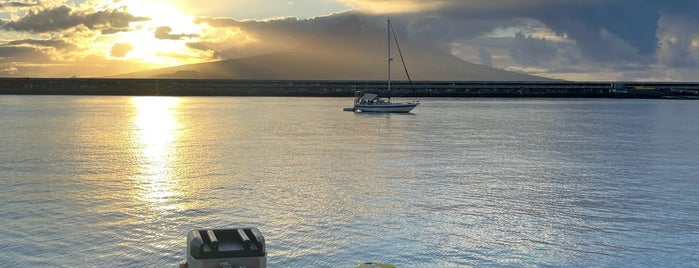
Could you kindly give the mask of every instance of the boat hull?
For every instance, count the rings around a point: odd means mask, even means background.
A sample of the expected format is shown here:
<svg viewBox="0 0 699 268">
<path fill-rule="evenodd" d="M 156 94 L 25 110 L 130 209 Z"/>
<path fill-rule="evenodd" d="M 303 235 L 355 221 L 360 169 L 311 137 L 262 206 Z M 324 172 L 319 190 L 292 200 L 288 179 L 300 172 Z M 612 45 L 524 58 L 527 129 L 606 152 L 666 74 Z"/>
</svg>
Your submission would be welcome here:
<svg viewBox="0 0 699 268">
<path fill-rule="evenodd" d="M 364 112 L 371 112 L 394 113 L 408 113 L 414 109 L 420 103 L 386 103 L 382 104 L 359 104 L 355 105 L 354 110 Z"/>
</svg>

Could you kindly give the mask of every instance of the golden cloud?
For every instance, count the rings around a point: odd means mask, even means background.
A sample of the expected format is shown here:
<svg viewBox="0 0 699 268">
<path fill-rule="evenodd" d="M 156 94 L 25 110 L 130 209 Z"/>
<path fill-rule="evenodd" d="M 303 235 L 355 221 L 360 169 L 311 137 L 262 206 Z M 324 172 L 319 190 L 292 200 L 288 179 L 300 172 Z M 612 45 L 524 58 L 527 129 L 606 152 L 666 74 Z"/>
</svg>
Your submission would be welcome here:
<svg viewBox="0 0 699 268">
<path fill-rule="evenodd" d="M 117 43 L 112 47 L 111 51 L 111 55 L 114 57 L 122 58 L 123 57 L 131 51 L 135 47 L 131 44 L 127 43 Z"/>
</svg>

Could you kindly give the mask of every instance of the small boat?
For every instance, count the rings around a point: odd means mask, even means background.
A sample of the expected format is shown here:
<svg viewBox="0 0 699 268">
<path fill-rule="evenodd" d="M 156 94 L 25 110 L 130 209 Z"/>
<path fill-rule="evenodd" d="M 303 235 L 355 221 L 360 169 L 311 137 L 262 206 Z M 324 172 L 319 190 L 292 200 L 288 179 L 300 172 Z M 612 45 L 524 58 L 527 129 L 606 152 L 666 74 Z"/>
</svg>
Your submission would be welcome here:
<svg viewBox="0 0 699 268">
<path fill-rule="evenodd" d="M 378 112 L 401 113 L 408 113 L 416 107 L 420 102 L 398 103 L 394 102 L 390 102 L 390 98 L 382 98 L 377 95 L 379 94 L 369 93 L 365 93 L 355 99 L 354 111 L 365 112 Z"/>
<path fill-rule="evenodd" d="M 406 74 L 411 86 L 413 85 L 404 62 L 403 57 L 392 27 L 390 19 L 387 19 L 387 63 L 388 75 L 387 77 L 388 97 L 382 97 L 377 93 L 367 93 L 357 92 L 355 98 L 353 108 L 345 108 L 344 111 L 367 112 L 401 113 L 408 113 L 420 104 L 418 101 L 404 103 L 396 102 L 391 102 L 391 62 L 394 58 L 391 58 L 391 36 L 395 40 Z"/>
</svg>

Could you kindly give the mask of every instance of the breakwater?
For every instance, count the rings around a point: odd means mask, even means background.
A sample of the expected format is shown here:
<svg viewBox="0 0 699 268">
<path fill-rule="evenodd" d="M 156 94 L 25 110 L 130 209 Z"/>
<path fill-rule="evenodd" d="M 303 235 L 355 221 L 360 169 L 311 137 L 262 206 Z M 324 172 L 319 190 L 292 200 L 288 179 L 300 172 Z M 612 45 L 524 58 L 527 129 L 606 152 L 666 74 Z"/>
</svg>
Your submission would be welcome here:
<svg viewBox="0 0 699 268">
<path fill-rule="evenodd" d="M 303 96 L 326 97 L 353 97 L 356 91 L 375 92 L 387 92 L 387 85 L 385 81 L 330 81 L 308 80 L 237 80 L 215 79 L 112 79 L 90 78 L 0 78 L 0 94 L 65 95 L 127 95 L 142 96 L 146 95 L 161 96 Z M 631 82 L 569 82 L 565 81 L 543 82 L 464 81 L 418 81 L 411 84 L 406 81 L 394 81 L 391 88 L 392 96 L 405 97 L 526 97 L 621 98 L 664 98 L 699 99 L 699 83 Z"/>
</svg>

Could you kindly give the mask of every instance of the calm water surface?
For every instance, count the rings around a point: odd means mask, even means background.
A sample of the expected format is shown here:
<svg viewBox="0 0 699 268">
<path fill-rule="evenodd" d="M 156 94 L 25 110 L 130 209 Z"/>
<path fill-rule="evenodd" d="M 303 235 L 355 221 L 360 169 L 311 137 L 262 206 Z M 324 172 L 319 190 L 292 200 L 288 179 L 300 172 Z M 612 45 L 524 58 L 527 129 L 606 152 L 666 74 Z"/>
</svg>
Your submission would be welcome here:
<svg viewBox="0 0 699 268">
<path fill-rule="evenodd" d="M 351 267 L 363 261 L 387 262 L 403 267 L 533 266 L 674 267 L 699 267 L 699 102 L 655 100 L 583 100 L 428 99 L 412 114 L 358 114 L 341 111 L 352 103 L 350 98 L 231 98 L 0 96 L 0 267 L 172 267 L 185 256 L 186 234 L 191 229 L 257 226 L 267 238 L 269 267 Z"/>
</svg>

